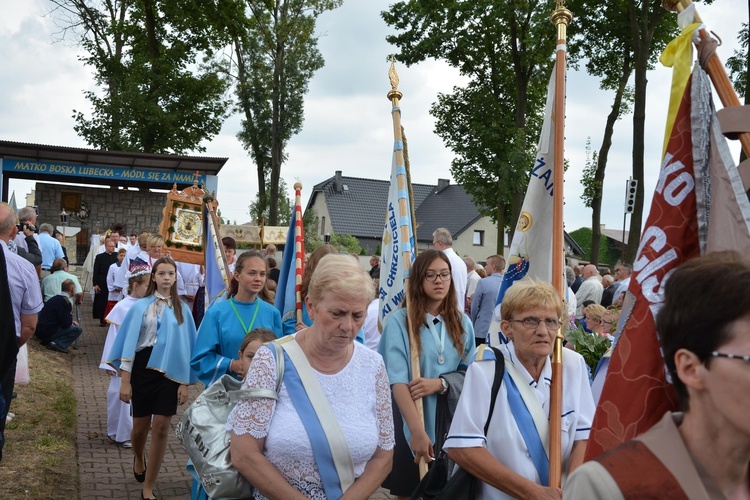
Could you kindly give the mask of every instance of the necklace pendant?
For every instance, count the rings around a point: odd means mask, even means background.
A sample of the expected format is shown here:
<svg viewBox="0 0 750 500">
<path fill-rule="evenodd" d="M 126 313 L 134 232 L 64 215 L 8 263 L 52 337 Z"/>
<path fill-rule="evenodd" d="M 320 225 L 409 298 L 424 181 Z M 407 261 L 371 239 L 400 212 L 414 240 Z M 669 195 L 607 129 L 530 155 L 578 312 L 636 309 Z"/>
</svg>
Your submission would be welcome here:
<svg viewBox="0 0 750 500">
<path fill-rule="evenodd" d="M 437 360 L 440 365 L 444 364 L 445 360 L 444 355 L 440 353 L 437 359 Z"/>
</svg>

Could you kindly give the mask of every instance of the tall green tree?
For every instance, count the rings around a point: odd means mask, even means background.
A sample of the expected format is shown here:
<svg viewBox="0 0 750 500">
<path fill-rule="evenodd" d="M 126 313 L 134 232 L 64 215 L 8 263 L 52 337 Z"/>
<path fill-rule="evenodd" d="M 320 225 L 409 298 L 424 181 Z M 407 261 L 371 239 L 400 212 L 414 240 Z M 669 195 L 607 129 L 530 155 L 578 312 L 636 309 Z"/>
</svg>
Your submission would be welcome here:
<svg viewBox="0 0 750 500">
<path fill-rule="evenodd" d="M 744 99 L 744 105 L 750 104 L 750 42 L 749 23 L 743 23 L 742 28 L 737 36 L 740 43 L 740 49 L 734 51 L 732 56 L 727 59 L 726 65 L 729 70 L 731 79 L 735 89 L 741 99 Z M 747 157 L 746 153 L 742 149 L 740 157 L 740 162 L 744 161 Z M 747 5 L 750 7 L 750 0 Z"/>
<path fill-rule="evenodd" d="M 285 149 L 290 138 L 301 130 L 304 113 L 303 101 L 313 74 L 325 64 L 317 46 L 316 21 L 319 15 L 340 6 L 343 0 L 245 0 L 246 18 L 241 28 L 232 32 L 232 43 L 236 55 L 234 72 L 237 83 L 238 108 L 243 115 L 242 128 L 238 136 L 256 164 L 260 206 L 269 206 L 269 225 L 277 225 L 279 220 L 280 181 L 281 167 L 286 158 Z"/>
<path fill-rule="evenodd" d="M 640 241 L 644 203 L 644 162 L 647 73 L 653 66 L 656 57 L 661 53 L 667 42 L 677 35 L 676 17 L 664 9 L 661 0 L 626 0 L 626 16 L 633 46 L 633 66 L 634 76 L 632 166 L 634 179 L 638 181 L 635 207 L 631 217 L 629 234 L 625 257 L 626 262 L 633 262 Z"/>
<path fill-rule="evenodd" d="M 289 190 L 285 180 L 281 177 L 279 185 L 279 214 L 276 225 L 279 226 L 287 226 L 290 222 L 294 206 L 292 200 L 288 195 Z M 268 221 L 269 205 L 269 200 L 267 196 L 265 205 L 261 203 L 260 193 L 256 193 L 256 197 L 248 208 L 248 212 L 251 217 L 259 221 L 265 216 L 267 225 L 273 225 Z"/>
<path fill-rule="evenodd" d="M 465 88 L 454 88 L 453 94 L 441 94 L 430 111 L 437 118 L 436 131 L 456 155 L 450 170 L 455 178 L 464 185 L 478 206 L 498 224 L 498 252 L 502 251 L 504 229 L 517 219 L 521 207 L 541 123 L 541 111 L 552 64 L 556 32 L 548 19 L 556 4 L 552 1 L 541 2 L 478 0 L 470 2 L 455 0 L 413 0 L 397 2 L 380 15 L 398 33 L 386 39 L 400 49 L 399 60 L 409 65 L 431 58 L 445 61 L 471 80 Z"/>
<path fill-rule="evenodd" d="M 200 142 L 217 135 L 226 116 L 229 102 L 226 98 L 227 83 L 211 58 L 216 47 L 221 45 L 221 35 L 187 0 L 51 0 L 56 21 L 61 29 L 60 38 L 72 36 L 87 54 L 80 58 L 84 64 L 91 67 L 99 90 L 84 92 L 92 106 L 91 116 L 74 110 L 75 130 L 91 145 L 102 149 L 184 154 L 193 151 L 205 151 Z"/>
<path fill-rule="evenodd" d="M 599 151 L 587 156 L 587 163 L 582 181 L 585 187 L 584 197 L 585 205 L 592 208 L 592 234 L 590 254 L 591 262 L 598 265 L 601 246 L 601 218 L 602 194 L 609 151 L 611 147 L 615 124 L 622 116 L 630 111 L 633 100 L 633 88 L 627 85 L 634 69 L 634 58 L 631 28 L 627 12 L 628 6 L 626 0 L 613 0 L 604 4 L 590 0 L 572 0 L 569 6 L 576 14 L 571 30 L 570 49 L 571 56 L 575 59 L 585 59 L 585 66 L 588 74 L 599 77 L 601 90 L 614 91 L 614 97 L 610 112 L 607 117 L 602 140 Z M 587 141 L 587 154 L 591 143 Z"/>
</svg>

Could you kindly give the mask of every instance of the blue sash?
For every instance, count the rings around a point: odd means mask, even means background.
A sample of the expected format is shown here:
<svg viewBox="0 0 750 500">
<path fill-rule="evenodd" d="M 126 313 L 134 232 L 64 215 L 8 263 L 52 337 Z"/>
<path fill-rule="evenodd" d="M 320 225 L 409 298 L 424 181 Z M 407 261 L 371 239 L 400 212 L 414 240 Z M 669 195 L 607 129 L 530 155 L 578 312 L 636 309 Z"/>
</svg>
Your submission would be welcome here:
<svg viewBox="0 0 750 500">
<path fill-rule="evenodd" d="M 506 387 L 509 405 L 519 430 L 530 454 L 532 460 L 539 476 L 541 485 L 545 487 L 549 485 L 549 460 L 547 456 L 533 419 L 513 379 L 506 370 L 504 376 L 504 380 Z"/>
<path fill-rule="evenodd" d="M 293 404 L 304 426 L 311 444 L 313 453 L 327 497 L 333 499 L 341 498 L 343 493 L 338 475 L 334 465 L 334 459 L 329 444 L 318 417 L 308 397 L 296 368 L 286 352 L 283 352 L 285 367 L 283 379 Z"/>
</svg>

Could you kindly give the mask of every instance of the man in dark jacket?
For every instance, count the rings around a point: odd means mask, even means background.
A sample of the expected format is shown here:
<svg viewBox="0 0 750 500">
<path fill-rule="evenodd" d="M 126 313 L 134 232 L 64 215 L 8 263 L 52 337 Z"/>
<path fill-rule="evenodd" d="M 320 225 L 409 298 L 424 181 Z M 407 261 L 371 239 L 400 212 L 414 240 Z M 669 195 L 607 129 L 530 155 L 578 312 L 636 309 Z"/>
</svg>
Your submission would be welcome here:
<svg viewBox="0 0 750 500">
<path fill-rule="evenodd" d="M 82 329 L 72 317 L 72 298 L 75 294 L 75 283 L 71 280 L 65 280 L 62 284 L 62 292 L 48 300 L 38 315 L 38 322 L 34 334 L 48 349 L 66 353 L 68 347 L 82 334 Z"/>
<path fill-rule="evenodd" d="M 117 255 L 115 252 L 115 241 L 111 238 L 107 238 L 105 245 L 105 252 L 96 256 L 93 269 L 92 278 L 94 294 L 93 313 L 93 317 L 99 320 L 99 326 L 107 326 L 104 313 L 106 309 L 108 298 L 108 293 L 107 276 L 110 266 L 117 261 Z"/>
<path fill-rule="evenodd" d="M 602 297 L 600 304 L 605 308 L 609 307 L 612 303 L 614 298 L 614 294 L 618 287 L 614 283 L 614 279 L 610 274 L 605 274 L 602 278 L 602 282 L 604 289 Z"/>
</svg>

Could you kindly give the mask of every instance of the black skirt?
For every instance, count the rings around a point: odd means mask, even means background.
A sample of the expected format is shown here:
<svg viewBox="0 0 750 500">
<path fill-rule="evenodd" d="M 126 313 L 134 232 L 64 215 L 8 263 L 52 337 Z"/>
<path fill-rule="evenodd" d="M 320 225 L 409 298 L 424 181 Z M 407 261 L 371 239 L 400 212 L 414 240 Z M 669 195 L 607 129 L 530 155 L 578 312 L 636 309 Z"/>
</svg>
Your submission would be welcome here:
<svg viewBox="0 0 750 500">
<path fill-rule="evenodd" d="M 176 414 L 178 405 L 177 392 L 180 384 L 165 377 L 163 373 L 146 367 L 153 348 L 149 347 L 136 353 L 131 374 L 131 386 L 132 390 L 131 411 L 134 418 L 155 415 L 171 416 Z"/>
<path fill-rule="evenodd" d="M 414 456 L 403 432 L 403 420 L 395 400 L 392 396 L 392 403 L 394 426 L 395 444 L 392 469 L 390 473 L 384 481 L 382 487 L 389 490 L 392 496 L 404 496 L 409 497 L 414 491 L 419 483 L 419 470 L 418 466 L 414 461 Z"/>
</svg>

